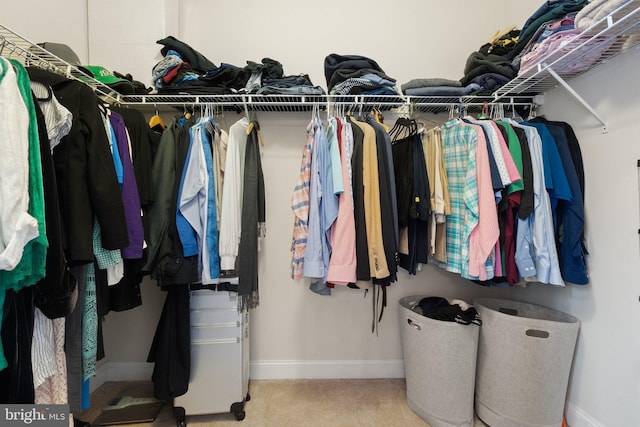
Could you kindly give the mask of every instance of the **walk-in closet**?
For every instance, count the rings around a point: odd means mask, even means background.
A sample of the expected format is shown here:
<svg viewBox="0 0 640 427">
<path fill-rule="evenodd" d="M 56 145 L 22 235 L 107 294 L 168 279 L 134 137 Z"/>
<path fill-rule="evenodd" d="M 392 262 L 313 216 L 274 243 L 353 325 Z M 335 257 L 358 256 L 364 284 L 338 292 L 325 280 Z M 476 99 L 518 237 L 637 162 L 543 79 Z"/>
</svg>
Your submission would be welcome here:
<svg viewBox="0 0 640 427">
<path fill-rule="evenodd" d="M 292 1 L 118 0 L 25 0 L 4 5 L 0 26 L 0 348 L 0 425 L 297 426 L 415 426 L 630 427 L 640 425 L 640 341 L 633 330 L 640 321 L 640 146 L 637 141 L 640 1 L 632 0 L 445 1 L 301 2 Z"/>
</svg>

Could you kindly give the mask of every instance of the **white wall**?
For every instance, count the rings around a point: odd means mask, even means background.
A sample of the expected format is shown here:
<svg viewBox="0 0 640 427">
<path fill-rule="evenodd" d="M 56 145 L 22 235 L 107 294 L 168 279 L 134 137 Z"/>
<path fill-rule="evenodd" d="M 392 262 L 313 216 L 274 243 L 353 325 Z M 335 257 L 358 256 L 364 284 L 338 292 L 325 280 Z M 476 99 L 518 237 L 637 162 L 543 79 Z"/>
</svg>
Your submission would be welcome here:
<svg viewBox="0 0 640 427">
<path fill-rule="evenodd" d="M 66 43 L 76 52 L 82 63 L 88 59 L 87 0 L 62 0 L 53 2 L 40 0 L 22 0 L 18 1 L 6 2 L 2 5 L 2 16 L 0 23 L 33 43 L 48 42 Z"/>
<path fill-rule="evenodd" d="M 634 331 L 640 323 L 640 261 L 638 229 L 639 225 L 639 187 L 637 162 L 640 158 L 639 129 L 638 122 L 640 89 L 635 81 L 636 70 L 640 67 L 640 56 L 638 48 L 617 57 L 605 65 L 571 81 L 571 85 L 585 98 L 608 123 L 608 133 L 603 134 L 600 123 L 561 87 L 549 92 L 545 98 L 544 111 L 549 118 L 567 121 L 572 125 L 579 139 L 584 159 L 585 181 L 586 238 L 589 252 L 590 286 L 572 286 L 559 292 L 540 287 L 521 293 L 523 298 L 568 312 L 582 321 L 568 396 L 571 418 L 567 421 L 573 426 L 638 426 L 640 422 L 637 410 L 640 406 L 640 340 Z"/>
<path fill-rule="evenodd" d="M 307 114 L 259 114 L 266 144 L 263 161 L 266 181 L 268 232 L 260 259 L 260 306 L 252 314 L 252 377 L 397 376 L 402 367 L 397 302 L 400 297 L 416 293 L 467 298 L 490 295 L 526 300 L 566 311 L 582 321 L 568 396 L 568 420 L 571 426 L 637 426 L 636 408 L 640 407 L 640 339 L 630 331 L 640 323 L 638 306 L 640 262 L 637 230 L 639 226 L 638 171 L 635 164 L 640 157 L 640 147 L 637 143 L 638 89 L 636 74 L 640 61 L 637 49 L 571 83 L 609 122 L 609 134 L 601 134 L 599 123 L 560 88 L 546 95 L 544 111 L 550 118 L 565 120 L 573 125 L 581 142 L 586 172 L 586 212 L 591 284 L 560 289 L 543 286 L 511 290 L 483 289 L 428 265 L 414 278 L 402 273 L 398 283 L 389 288 L 389 305 L 380 326 L 379 338 L 370 333 L 371 295 L 340 288 L 329 298 L 310 293 L 305 283 L 291 280 L 288 276 L 292 216 L 288 204 L 298 170 Z M 35 41 L 59 41 L 71 45 L 82 58 L 122 72 L 131 72 L 137 79 L 147 82 L 159 51 L 156 39 L 171 34 L 186 42 L 216 63 L 225 62 L 242 65 L 247 61 L 269 57 L 282 61 L 286 74 L 308 73 L 316 84 L 324 86 L 323 59 L 328 53 L 361 54 L 375 58 L 387 73 L 402 82 L 414 77 L 461 77 L 466 57 L 496 31 L 511 24 L 521 25 L 540 2 L 495 1 L 490 3 L 403 0 L 358 2 L 327 0 L 312 7 L 296 1 L 165 0 L 133 2 L 111 0 L 101 5 L 78 0 L 51 2 L 28 0 L 3 6 L 3 23 Z M 164 295 L 148 280 L 143 286 L 144 306 L 126 313 L 109 313 L 105 327 L 106 356 L 113 364 L 144 362 Z M 240 117 L 226 113 L 228 125 Z M 137 13 L 120 13 L 125 6 Z"/>
</svg>

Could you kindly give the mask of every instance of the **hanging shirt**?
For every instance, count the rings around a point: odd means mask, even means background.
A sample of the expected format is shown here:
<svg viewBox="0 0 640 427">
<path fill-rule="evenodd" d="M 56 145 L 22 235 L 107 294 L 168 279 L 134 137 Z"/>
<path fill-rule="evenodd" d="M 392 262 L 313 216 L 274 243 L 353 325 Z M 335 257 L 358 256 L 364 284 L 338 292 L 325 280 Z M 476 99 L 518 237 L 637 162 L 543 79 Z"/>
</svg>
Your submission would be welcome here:
<svg viewBox="0 0 640 427">
<path fill-rule="evenodd" d="M 507 137 L 508 146 L 515 164 L 519 172 L 523 179 L 512 184 L 507 187 L 507 204 L 504 215 L 504 229 L 502 237 L 504 260 L 504 275 L 509 285 L 517 283 L 520 279 L 516 262 L 515 261 L 516 235 L 516 219 L 518 210 L 520 206 L 522 194 L 525 186 L 522 151 L 519 139 L 514 129 L 506 122 L 500 121 L 496 123 L 504 130 Z"/>
<path fill-rule="evenodd" d="M 321 121 L 317 119 L 316 123 L 317 129 L 311 173 L 310 208 L 309 234 L 303 270 L 303 276 L 318 279 L 311 281 L 310 288 L 314 292 L 322 294 L 329 294 L 330 290 L 326 285 L 326 277 L 328 270 L 331 250 L 330 237 L 330 229 L 338 214 L 338 201 L 333 189 L 333 177 L 331 169 L 331 162 L 329 149 L 325 133 Z M 315 212 L 314 207 L 317 203 L 317 222 L 314 218 Z M 311 229 L 317 225 L 317 230 Z"/>
<path fill-rule="evenodd" d="M 124 175 L 122 159 L 119 152 L 119 147 L 117 143 L 117 139 L 112 123 L 110 122 L 109 115 L 103 116 L 105 123 L 105 128 L 109 142 L 115 169 L 118 183 L 121 189 L 124 181 Z"/>
<path fill-rule="evenodd" d="M 97 219 L 94 219 L 94 225 L 92 234 L 93 238 L 93 249 L 96 262 L 97 265 L 100 270 L 106 270 L 107 274 L 107 281 L 108 285 L 114 285 L 120 282 L 124 275 L 124 264 L 120 250 L 109 250 L 104 248 L 102 242 L 102 234 L 101 227 Z"/>
<path fill-rule="evenodd" d="M 223 183 L 227 149 L 229 137 L 227 132 L 222 129 L 216 128 L 216 132 L 213 133 L 212 144 L 213 165 L 215 188 L 215 194 L 218 228 L 219 228 L 221 215 L 222 203 Z"/>
<path fill-rule="evenodd" d="M 120 115 L 112 112 L 109 116 L 109 121 L 112 128 L 122 167 L 122 179 L 121 190 L 129 239 L 129 245 L 122 249 L 122 257 L 126 259 L 142 259 L 144 234 L 141 215 L 141 207 L 137 184 L 132 162 L 130 155 L 130 146 L 128 134 L 124 125 L 124 121 Z"/>
<path fill-rule="evenodd" d="M 535 127 L 527 126 L 510 121 L 511 125 L 525 130 L 530 149 L 534 183 L 534 213 L 525 219 L 518 219 L 516 251 L 516 260 L 521 276 L 530 281 L 534 275 L 536 281 L 560 286 L 564 286 L 560 271 L 555 243 L 553 221 L 551 213 L 551 205 L 549 195 L 545 189 L 545 178 L 543 164 L 542 144 L 539 133 Z"/>
<path fill-rule="evenodd" d="M 487 141 L 490 145 L 499 171 L 503 187 L 505 187 L 521 179 L 516 167 L 512 159 L 505 141 L 496 124 L 490 120 L 474 120 L 476 119 L 466 117 L 465 119 L 469 119 L 469 122 L 480 125 L 483 127 L 489 136 Z"/>
<path fill-rule="evenodd" d="M 337 124 L 335 118 L 331 117 L 328 121 L 327 134 L 327 142 L 330 154 L 330 160 L 334 195 L 338 196 L 344 192 L 344 187 L 342 177 L 342 168 L 341 164 L 340 151 L 337 134 Z"/>
<path fill-rule="evenodd" d="M 478 278 L 483 281 L 494 278 L 495 258 L 491 256 L 498 240 L 499 234 L 497 211 L 489 167 L 488 150 L 488 144 L 481 129 L 474 125 L 467 125 L 476 129 L 477 140 L 475 153 L 476 159 L 475 163 L 477 179 L 477 217 L 473 219 L 477 226 L 472 228 L 469 235 L 468 270 L 468 276 L 463 269 L 462 276 L 466 278 Z"/>
<path fill-rule="evenodd" d="M 430 200 L 432 213 L 431 224 L 431 230 L 429 246 L 430 248 L 429 255 L 442 262 L 446 262 L 446 215 L 451 214 L 447 177 L 442 156 L 442 146 L 440 128 L 436 128 L 427 130 L 423 138 L 423 148 L 427 170 L 430 192 Z"/>
<path fill-rule="evenodd" d="M 560 269 L 564 280 L 576 284 L 588 284 L 589 280 L 586 267 L 585 255 L 582 240 L 584 229 L 584 208 L 579 179 L 571 155 L 564 128 L 554 122 L 549 122 L 544 119 L 538 118 L 534 122 L 544 124 L 549 130 L 557 146 L 572 194 L 572 203 L 567 203 L 563 210 L 559 211 L 557 228 L 562 228 L 563 232 L 557 240 L 559 245 L 558 249 L 560 260 Z"/>
<path fill-rule="evenodd" d="M 342 135 L 339 139 L 341 148 L 341 164 L 343 185 L 344 191 L 339 198 L 338 216 L 332 229 L 332 250 L 327 277 L 327 282 L 343 285 L 356 282 L 356 236 L 354 210 L 350 178 L 351 150 L 353 143 L 353 136 L 350 123 L 345 122 L 341 127 Z"/>
<path fill-rule="evenodd" d="M 469 153 L 475 153 L 478 139 L 478 134 L 472 126 L 465 126 L 456 119 L 442 124 L 442 153 L 449 186 L 450 195 L 451 213 L 447 218 L 447 227 L 446 262 L 444 266 L 448 271 L 460 274 L 468 271 L 468 255 L 469 249 L 468 240 L 472 230 L 477 226 L 478 192 L 476 165 L 476 156 Z"/>
<path fill-rule="evenodd" d="M 204 284 L 212 283 L 210 272 L 210 265 L 204 260 L 209 261 L 209 248 L 205 245 L 206 237 L 206 225 L 208 221 L 208 211 L 209 175 L 203 146 L 202 129 L 202 117 L 189 130 L 191 142 L 185 164 L 178 203 L 179 211 L 195 233 L 196 238 L 193 245 L 193 251 L 186 252 L 188 247 L 181 232 L 180 236 L 186 256 L 198 255 L 198 274 Z"/>
<path fill-rule="evenodd" d="M 367 117 L 367 124 L 372 127 L 375 133 L 375 138 L 378 166 L 378 174 L 380 197 L 380 217 L 382 225 L 382 237 L 386 264 L 390 274 L 378 281 L 374 279 L 374 284 L 380 284 L 387 285 L 397 280 L 397 265 L 399 234 L 397 216 L 397 204 L 395 190 L 395 172 L 393 163 L 391 141 L 386 129 L 370 114 Z M 426 172 L 423 172 L 424 178 L 423 183 L 426 184 Z M 428 204 L 428 196 L 423 199 Z M 424 262 L 426 262 L 426 251 L 425 253 Z M 419 148 L 421 152 L 421 143 Z M 421 158 L 425 157 L 421 154 Z"/>
<path fill-rule="evenodd" d="M 222 134 L 217 131 L 215 123 L 212 119 L 206 119 L 200 127 L 202 151 L 204 155 L 204 161 L 206 168 L 207 180 L 207 184 L 205 188 L 205 197 L 207 201 L 204 227 L 205 242 L 202 245 L 202 269 L 203 267 L 202 279 L 203 283 L 214 280 L 219 277 L 220 269 L 220 261 L 218 249 L 219 245 L 218 234 L 218 212 L 216 204 L 218 187 L 222 187 L 222 180 L 221 173 L 217 181 L 215 178 L 216 174 L 214 157 L 214 150 L 216 150 L 216 155 L 221 155 L 214 147 L 222 142 L 214 140 Z"/>
<path fill-rule="evenodd" d="M 303 277 L 303 272 L 304 258 L 307 242 L 309 222 L 311 171 L 312 156 L 316 129 L 313 119 L 306 128 L 306 136 L 307 140 L 303 152 L 298 181 L 294 190 L 291 201 L 291 205 L 294 215 L 294 223 L 291 250 L 292 254 L 291 271 L 291 277 L 295 279 L 299 279 Z"/>
<path fill-rule="evenodd" d="M 59 144 L 61 139 L 68 134 L 71 129 L 73 116 L 70 111 L 61 104 L 53 94 L 53 92 L 50 88 L 39 82 L 31 81 L 30 83 L 32 91 L 36 96 L 44 117 L 51 151 Z"/>
<path fill-rule="evenodd" d="M 363 142 L 363 174 L 364 202 L 364 209 L 366 228 L 367 246 L 370 271 L 371 278 L 383 279 L 389 276 L 390 272 L 385 255 L 383 242 L 378 169 L 378 157 L 376 145 L 375 132 L 371 126 L 363 122 L 351 119 L 352 123 L 360 128 L 364 135 Z"/>
<path fill-rule="evenodd" d="M 559 154 L 558 149 L 553 137 L 546 126 L 542 123 L 530 122 L 523 122 L 522 124 L 528 126 L 532 126 L 537 129 L 541 139 L 545 181 L 545 187 L 549 193 L 554 225 L 557 225 L 556 212 L 558 205 L 562 201 L 566 201 L 570 203 L 572 200 L 572 195 L 563 164 Z"/>
<path fill-rule="evenodd" d="M 505 187 L 510 183 L 509 173 L 506 166 L 498 140 L 498 133 L 496 129 L 492 126 L 492 122 L 485 120 L 477 120 L 471 116 L 466 116 L 462 119 L 465 122 L 478 125 L 483 129 L 485 135 L 485 139 L 488 145 L 489 154 L 495 163 L 496 172 L 498 173 L 499 183 L 496 183 L 495 177 L 493 180 L 493 187 L 496 191 Z"/>
<path fill-rule="evenodd" d="M 241 230 L 241 220 L 244 166 L 247 136 L 246 131 L 250 121 L 245 116 L 230 127 L 223 185 L 222 206 L 220 224 L 219 249 L 222 270 L 233 270 L 235 266 Z"/>
<path fill-rule="evenodd" d="M 182 248 L 183 256 L 188 257 L 199 255 L 198 234 L 196 230 L 185 216 L 184 211 L 180 209 L 183 202 L 183 194 L 186 184 L 187 197 L 190 201 L 195 187 L 200 187 L 200 185 L 194 175 L 197 175 L 200 168 L 200 163 L 199 148 L 193 149 L 194 142 L 190 127 L 189 132 L 189 143 L 184 165 L 181 171 L 181 179 L 180 177 L 176 206 L 176 227 Z M 187 177 L 191 160 L 197 164 L 190 171 L 197 170 Z M 198 224 L 199 229 L 201 224 Z"/>
<path fill-rule="evenodd" d="M 36 115 L 29 83 L 29 78 L 23 66 L 15 60 L 8 61 L 0 56 L 0 94 L 7 103 L 17 108 L 1 108 L 0 117 L 7 124 L 7 128 L 0 131 L 7 139 L 1 137 L 0 142 L 8 150 L 3 150 L 0 162 L 4 176 L 0 188 L 6 196 L 16 195 L 11 203 L 2 203 L 0 207 L 1 234 L 0 261 L 5 264 L 0 270 L 0 328 L 2 321 L 2 309 L 7 289 L 17 290 L 35 284 L 45 276 L 46 257 L 48 242 L 46 237 L 43 178 Z M 0 343 L 0 370 L 7 366 L 1 342 Z M 13 168 L 18 168 L 14 173 Z M 4 228 L 7 223 L 8 229 Z"/>
<path fill-rule="evenodd" d="M 353 134 L 352 167 L 352 183 L 356 236 L 356 256 L 357 260 L 356 271 L 357 279 L 362 282 L 358 285 L 361 287 L 366 285 L 370 286 L 370 269 L 367 236 L 365 213 L 364 186 L 363 147 L 364 134 L 360 127 L 354 123 L 352 118 L 349 116 L 345 119 L 351 125 L 351 129 Z"/>
<path fill-rule="evenodd" d="M 322 240 L 320 205 L 320 171 L 319 160 L 320 156 L 318 153 L 322 139 L 323 129 L 320 121 L 314 118 L 312 124 L 312 129 L 309 131 L 313 133 L 314 143 L 314 151 L 311 161 L 310 177 L 309 200 L 309 214 L 307 242 L 304 254 L 303 269 L 303 277 L 319 278 L 323 277 Z"/>
<path fill-rule="evenodd" d="M 38 222 L 28 211 L 30 198 L 29 193 L 29 136 L 27 130 L 29 126 L 29 113 L 18 88 L 15 71 L 9 62 L 0 57 L 0 99 L 12 108 L 0 108 L 0 149 L 2 153 L 0 157 L 0 168 L 3 174 L 3 178 L 0 182 L 0 190 L 6 197 L 0 207 L 0 228 L 2 232 L 0 236 L 0 270 L 13 270 L 22 259 L 24 249 L 27 243 L 38 235 Z M 4 285 L 0 291 L 4 295 L 5 289 Z"/>
</svg>

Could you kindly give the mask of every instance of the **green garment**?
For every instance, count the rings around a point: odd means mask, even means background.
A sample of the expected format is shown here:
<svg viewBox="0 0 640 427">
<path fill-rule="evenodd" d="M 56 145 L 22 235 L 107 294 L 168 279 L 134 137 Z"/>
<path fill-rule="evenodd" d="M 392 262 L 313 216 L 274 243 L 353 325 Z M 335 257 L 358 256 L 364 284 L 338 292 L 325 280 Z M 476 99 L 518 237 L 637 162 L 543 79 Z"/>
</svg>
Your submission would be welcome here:
<svg viewBox="0 0 640 427">
<path fill-rule="evenodd" d="M 524 189 L 522 154 L 521 147 L 517 135 L 509 123 L 502 121 L 498 121 L 497 123 L 505 128 L 508 136 L 507 144 L 512 157 L 521 179 L 507 186 L 507 194 L 511 194 L 517 191 L 520 191 Z"/>
<path fill-rule="evenodd" d="M 15 60 L 10 60 L 15 70 L 19 89 L 26 107 L 29 113 L 29 126 L 27 131 L 29 138 L 28 160 L 29 166 L 29 200 L 28 213 L 37 220 L 39 235 L 25 245 L 22 257 L 18 265 L 12 270 L 0 270 L 0 328 L 3 315 L 2 311 L 6 290 L 11 289 L 17 291 L 24 287 L 36 284 L 45 274 L 46 254 L 48 243 L 46 236 L 44 205 L 44 193 L 37 122 L 28 74 L 23 66 Z M 0 343 L 0 370 L 7 366 L 1 342 Z M 4 77 L 6 70 L 3 69 L 0 78 Z"/>
<path fill-rule="evenodd" d="M 29 140 L 29 202 L 28 213 L 37 220 L 39 235 L 25 246 L 22 258 L 16 268 L 10 271 L 0 271 L 0 283 L 4 290 L 13 289 L 17 291 L 26 286 L 33 285 L 45 276 L 46 253 L 48 245 L 46 235 L 44 205 L 44 196 L 42 172 L 37 122 L 28 75 L 23 66 L 16 61 L 10 60 L 16 71 L 18 85 L 29 114 L 29 126 L 28 130 Z"/>
</svg>

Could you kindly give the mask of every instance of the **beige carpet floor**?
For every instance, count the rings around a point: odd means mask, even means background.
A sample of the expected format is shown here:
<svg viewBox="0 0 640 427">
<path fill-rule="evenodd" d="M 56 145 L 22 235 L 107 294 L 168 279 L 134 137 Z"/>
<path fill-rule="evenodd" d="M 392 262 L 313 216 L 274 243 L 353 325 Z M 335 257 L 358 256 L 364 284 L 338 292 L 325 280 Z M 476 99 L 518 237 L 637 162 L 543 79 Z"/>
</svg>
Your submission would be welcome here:
<svg viewBox="0 0 640 427">
<path fill-rule="evenodd" d="M 251 380 L 249 390 L 252 399 L 245 404 L 246 419 L 238 423 L 231 413 L 191 416 L 187 416 L 187 426 L 205 426 L 216 427 L 230 426 L 239 427 L 388 427 L 428 427 L 428 424 L 412 411 L 407 405 L 405 383 L 404 379 L 347 379 L 343 380 Z M 78 416 L 81 420 L 92 422 L 100 413 L 102 408 L 125 390 L 127 395 L 134 397 L 152 396 L 152 385 L 148 382 L 107 382 L 92 394 L 91 408 Z M 172 410 L 172 403 L 167 403 L 162 409 L 153 423 L 139 424 L 127 424 L 131 427 L 161 427 L 177 426 Z M 476 427 L 485 426 L 481 421 L 476 420 Z"/>
</svg>

